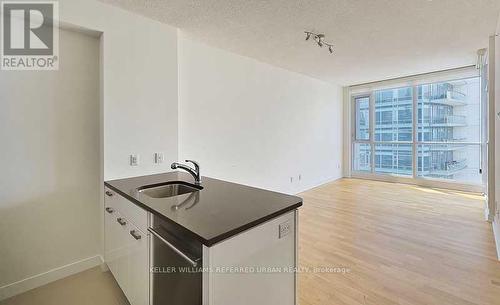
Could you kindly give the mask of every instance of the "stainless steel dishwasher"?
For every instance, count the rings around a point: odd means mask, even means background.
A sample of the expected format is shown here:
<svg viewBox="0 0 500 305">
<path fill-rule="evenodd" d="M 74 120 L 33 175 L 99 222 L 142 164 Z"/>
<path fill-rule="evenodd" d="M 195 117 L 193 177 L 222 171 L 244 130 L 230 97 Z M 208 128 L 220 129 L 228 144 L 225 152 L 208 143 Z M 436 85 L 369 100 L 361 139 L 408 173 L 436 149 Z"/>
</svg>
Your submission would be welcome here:
<svg viewBox="0 0 500 305">
<path fill-rule="evenodd" d="M 191 236 L 190 233 L 175 225 L 169 223 L 156 216 L 151 215 L 150 220 L 150 226 L 147 230 L 151 233 L 150 248 L 150 292 L 152 305 L 202 305 L 202 244 Z"/>
</svg>

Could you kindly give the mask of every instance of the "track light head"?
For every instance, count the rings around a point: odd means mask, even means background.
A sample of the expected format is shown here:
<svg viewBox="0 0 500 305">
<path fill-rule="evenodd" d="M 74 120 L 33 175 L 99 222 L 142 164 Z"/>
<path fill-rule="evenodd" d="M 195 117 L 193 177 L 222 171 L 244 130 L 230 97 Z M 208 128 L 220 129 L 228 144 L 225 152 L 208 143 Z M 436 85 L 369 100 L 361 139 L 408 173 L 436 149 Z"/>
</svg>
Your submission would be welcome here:
<svg viewBox="0 0 500 305">
<path fill-rule="evenodd" d="M 310 39 L 311 37 L 312 36 L 314 40 L 319 47 L 327 46 L 330 53 L 331 54 L 333 54 L 333 45 L 325 41 L 325 35 L 323 34 L 319 34 L 312 32 L 308 31 L 304 31 L 305 35 L 306 33 L 306 37 L 305 39 L 306 41 Z"/>
</svg>

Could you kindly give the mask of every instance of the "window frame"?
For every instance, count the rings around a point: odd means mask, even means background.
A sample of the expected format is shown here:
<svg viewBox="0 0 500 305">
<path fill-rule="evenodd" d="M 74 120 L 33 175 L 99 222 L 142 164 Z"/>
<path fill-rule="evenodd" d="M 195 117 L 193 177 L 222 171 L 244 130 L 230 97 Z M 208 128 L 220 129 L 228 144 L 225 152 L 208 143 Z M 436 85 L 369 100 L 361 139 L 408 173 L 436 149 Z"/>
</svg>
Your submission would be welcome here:
<svg viewBox="0 0 500 305">
<path fill-rule="evenodd" d="M 425 145 L 440 144 L 452 144 L 473 145 L 479 147 L 479 154 L 483 155 L 484 144 L 480 137 L 478 142 L 437 142 L 425 141 L 425 138 L 419 139 L 419 121 L 419 112 L 418 87 L 422 85 L 462 79 L 479 77 L 479 75 L 470 70 L 465 73 L 453 75 L 448 75 L 448 77 L 431 77 L 411 79 L 410 81 L 396 80 L 391 84 L 381 83 L 373 83 L 361 90 L 349 90 L 349 102 L 351 126 L 350 149 L 349 155 L 350 163 L 349 172 L 351 177 L 413 184 L 454 189 L 469 191 L 480 192 L 484 192 L 484 184 L 468 183 L 461 181 L 440 178 L 419 176 L 418 167 L 419 148 Z M 376 114 L 375 111 L 375 91 L 387 89 L 397 89 L 404 87 L 411 87 L 412 93 L 412 141 L 375 141 L 375 135 Z M 406 176 L 375 172 L 376 165 L 375 154 L 377 144 L 408 144 L 412 145 L 412 176 Z M 356 139 L 356 100 L 363 97 L 369 97 L 370 122 L 369 140 L 360 140 Z M 355 143 L 369 144 L 371 148 L 371 171 L 355 171 Z M 485 119 L 481 116 L 480 127 Z"/>
<path fill-rule="evenodd" d="M 354 123 L 353 128 L 354 126 L 353 140 L 357 142 L 364 142 L 368 141 L 368 142 L 372 139 L 371 124 L 372 126 L 371 105 L 371 98 L 369 94 L 365 94 L 361 95 L 357 95 L 352 97 L 352 100 L 354 112 L 353 121 Z M 364 99 L 367 98 L 369 107 L 368 112 L 368 118 L 369 122 L 368 127 L 368 139 L 358 139 L 358 133 L 357 135 L 358 130 L 357 125 L 358 114 L 357 101 L 359 99 Z"/>
<path fill-rule="evenodd" d="M 370 158 L 370 162 L 371 166 L 370 173 L 374 174 L 374 147 L 372 143 L 374 139 L 373 132 L 373 120 L 374 118 L 372 101 L 373 95 L 371 92 L 361 93 L 362 94 L 351 95 L 351 99 L 350 103 L 353 110 L 352 113 L 352 125 L 351 127 L 353 131 L 351 137 L 351 154 L 354 154 L 356 144 L 366 144 L 370 145 L 370 151 L 371 149 Z M 369 123 L 368 140 L 362 139 L 357 139 L 357 130 L 356 126 L 357 120 L 357 113 L 356 100 L 362 98 L 368 98 L 369 108 Z M 352 173 L 367 173 L 364 171 L 355 171 L 355 158 L 351 158 L 352 160 L 350 168 L 351 168 Z"/>
</svg>

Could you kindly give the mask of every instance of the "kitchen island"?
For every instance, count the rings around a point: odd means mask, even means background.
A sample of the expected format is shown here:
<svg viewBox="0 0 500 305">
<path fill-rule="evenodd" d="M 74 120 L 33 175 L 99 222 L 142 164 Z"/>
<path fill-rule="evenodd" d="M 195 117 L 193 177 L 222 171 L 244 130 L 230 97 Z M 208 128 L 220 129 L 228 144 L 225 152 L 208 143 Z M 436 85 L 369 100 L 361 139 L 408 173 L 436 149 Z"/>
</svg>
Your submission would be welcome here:
<svg viewBox="0 0 500 305">
<path fill-rule="evenodd" d="M 194 184 L 190 175 L 183 172 L 171 172 L 162 174 L 129 178 L 105 182 L 105 261 L 132 305 L 159 304 L 209 305 L 240 304 L 296 304 L 297 228 L 297 210 L 302 204 L 301 198 L 202 176 L 202 184 Z"/>
</svg>

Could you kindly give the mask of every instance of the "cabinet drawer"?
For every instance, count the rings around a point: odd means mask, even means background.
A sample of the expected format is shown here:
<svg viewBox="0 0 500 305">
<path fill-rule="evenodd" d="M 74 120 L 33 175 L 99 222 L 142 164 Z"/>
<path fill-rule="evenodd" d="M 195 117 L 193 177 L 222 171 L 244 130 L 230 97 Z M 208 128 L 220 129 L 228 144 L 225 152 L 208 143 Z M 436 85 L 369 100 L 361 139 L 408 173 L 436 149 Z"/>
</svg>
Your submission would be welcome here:
<svg viewBox="0 0 500 305">
<path fill-rule="evenodd" d="M 105 190 L 105 205 L 119 211 L 121 215 L 127 218 L 131 222 L 139 229 L 146 233 L 147 229 L 147 211 L 141 208 L 117 193 L 110 189 L 106 187 Z"/>
</svg>

